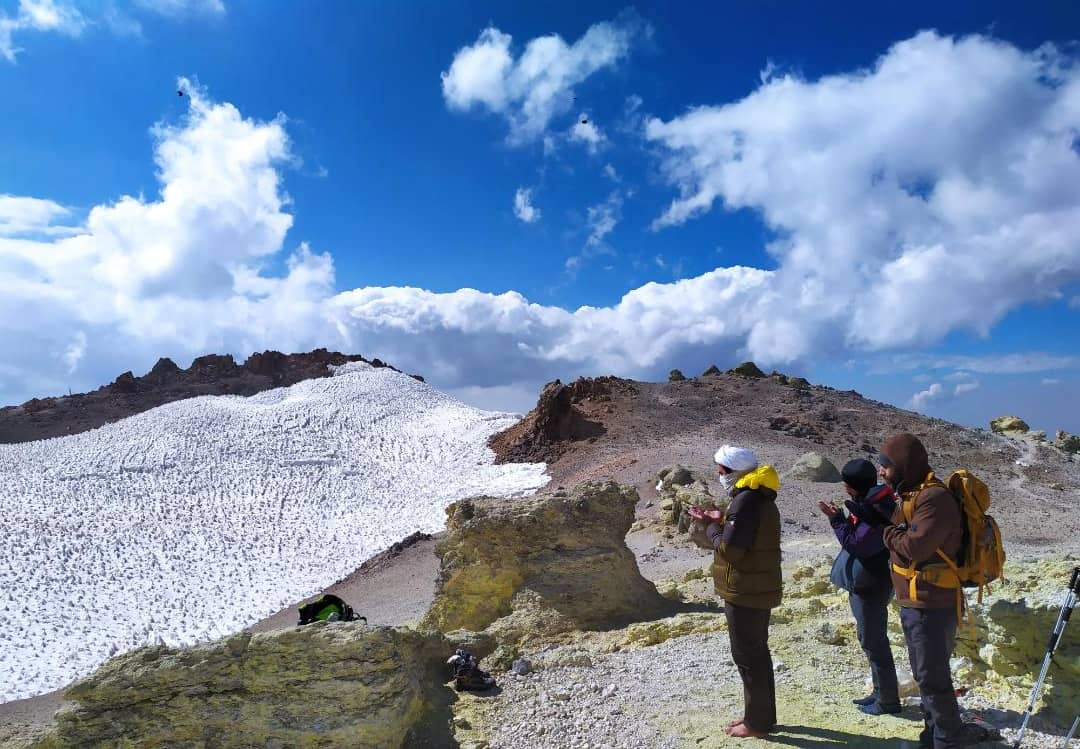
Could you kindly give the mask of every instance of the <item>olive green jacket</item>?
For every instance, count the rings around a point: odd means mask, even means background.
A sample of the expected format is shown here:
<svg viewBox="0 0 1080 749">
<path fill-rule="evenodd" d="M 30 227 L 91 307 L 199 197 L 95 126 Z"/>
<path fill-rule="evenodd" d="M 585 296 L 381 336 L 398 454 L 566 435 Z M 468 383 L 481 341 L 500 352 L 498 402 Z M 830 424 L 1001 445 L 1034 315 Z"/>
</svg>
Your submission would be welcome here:
<svg viewBox="0 0 1080 749">
<path fill-rule="evenodd" d="M 778 476 L 772 466 L 761 466 L 740 479 L 736 484 L 722 524 L 717 522 L 709 526 L 708 533 L 714 547 L 714 560 L 711 569 L 716 593 L 726 601 L 735 605 L 761 609 L 771 609 L 780 605 L 782 596 L 782 581 L 780 545 L 781 519 L 775 501 L 779 484 Z"/>
</svg>

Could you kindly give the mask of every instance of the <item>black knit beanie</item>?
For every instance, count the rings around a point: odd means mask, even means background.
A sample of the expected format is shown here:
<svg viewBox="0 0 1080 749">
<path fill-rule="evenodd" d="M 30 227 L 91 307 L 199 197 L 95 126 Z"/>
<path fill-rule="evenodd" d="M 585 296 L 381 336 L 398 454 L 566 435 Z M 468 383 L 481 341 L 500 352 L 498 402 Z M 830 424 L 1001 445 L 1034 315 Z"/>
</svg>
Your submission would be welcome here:
<svg viewBox="0 0 1080 749">
<path fill-rule="evenodd" d="M 874 464 L 867 460 L 859 458 L 850 461 L 844 465 L 841 473 L 843 482 L 862 495 L 878 483 L 878 474 Z"/>
</svg>

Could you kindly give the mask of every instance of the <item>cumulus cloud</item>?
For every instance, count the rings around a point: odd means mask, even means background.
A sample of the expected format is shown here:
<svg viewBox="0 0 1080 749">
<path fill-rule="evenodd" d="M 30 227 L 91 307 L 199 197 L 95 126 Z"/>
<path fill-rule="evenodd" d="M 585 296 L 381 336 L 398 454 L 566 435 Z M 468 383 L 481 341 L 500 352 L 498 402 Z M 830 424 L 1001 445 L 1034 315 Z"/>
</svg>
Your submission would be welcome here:
<svg viewBox="0 0 1080 749">
<path fill-rule="evenodd" d="M 913 395 L 909 402 L 909 406 L 915 410 L 924 412 L 939 404 L 952 400 L 964 394 L 978 389 L 980 385 L 977 381 L 959 382 L 952 390 L 937 382 L 930 384 L 928 388 Z"/>
<path fill-rule="evenodd" d="M 514 212 L 516 217 L 524 223 L 532 223 L 539 220 L 541 216 L 540 210 L 534 207 L 531 202 L 532 196 L 532 189 L 518 188 L 515 193 L 514 202 Z"/>
<path fill-rule="evenodd" d="M 653 223 L 656 230 L 681 224 L 715 207 L 755 209 L 777 236 L 768 248 L 779 268 L 748 340 L 752 357 L 781 362 L 840 347 L 876 350 L 927 345 L 960 328 L 986 335 L 1005 314 L 1028 302 L 1057 297 L 1080 276 L 1080 154 L 1074 144 L 1080 124 L 1080 67 L 1067 52 L 1048 45 L 1031 52 L 981 35 L 955 39 L 925 31 L 892 47 L 868 69 L 811 81 L 771 71 L 757 90 L 738 102 L 695 109 L 670 121 L 648 120 L 645 135 L 664 150 L 663 172 L 680 193 Z"/>
<path fill-rule="evenodd" d="M 799 359 L 898 347 L 964 324 L 974 299 L 993 316 L 1026 294 L 1059 293 L 1078 263 L 1077 196 L 1071 188 L 1078 155 L 1059 149 L 1063 132 L 1080 124 L 1080 83 L 1056 50 L 1027 53 L 987 39 L 948 40 L 930 34 L 896 45 L 871 71 L 812 83 L 775 77 L 744 101 L 650 126 L 650 135 L 671 152 L 665 172 L 686 190 L 676 204 L 706 190 L 730 206 L 757 209 L 776 231 L 776 271 L 730 266 L 676 282 L 645 284 L 608 306 L 572 310 L 534 303 L 515 291 L 495 295 L 467 288 L 443 294 L 410 287 L 336 289 L 333 258 L 286 237 L 292 223 L 281 175 L 293 159 L 284 118 L 256 121 L 181 80 L 191 94 L 184 120 L 152 129 L 160 191 L 151 197 L 109 196 L 80 218 L 47 197 L 4 196 L 0 243 L 0 335 L 8 354 L 0 364 L 1 402 L 100 384 L 126 369 L 145 371 L 159 355 L 184 358 L 216 350 L 240 356 L 265 348 L 299 350 L 325 346 L 377 356 L 451 391 L 520 393 L 510 386 L 585 373 L 614 373 L 634 377 L 661 377 L 676 360 L 705 364 L 753 357 L 766 368 Z M 1037 371 L 1076 366 L 1080 357 L 1036 354 L 991 357 L 921 356 L 910 367 L 970 372 Z M 581 257 L 603 251 L 621 216 L 623 193 L 616 191 L 590 212 Z M 711 150 L 724 141 L 725 118 L 748 109 L 765 113 L 745 120 L 728 140 L 738 160 Z M 948 129 L 912 117 L 923 97 L 932 100 Z M 958 111 L 942 93 L 941 80 L 966 83 L 957 95 L 969 101 Z M 920 402 L 957 396 L 939 376 Z M 966 179 L 968 201 L 942 203 L 942 194 Z M 892 75 L 907 84 L 886 87 L 896 107 L 870 95 Z M 867 106 L 853 131 L 851 109 L 868 96 Z M 514 117 L 525 109 L 519 100 L 504 110 Z M 282 273 L 270 274 L 282 254 L 288 255 Z M 964 264 L 936 261 L 941 256 L 967 259 Z M 823 110 L 848 113 L 836 123 Z M 1043 162 L 1049 148 L 1055 169 Z M 906 371 L 904 359 L 889 370 Z"/>
<path fill-rule="evenodd" d="M 77 229 L 55 223 L 68 218 L 71 213 L 69 209 L 50 200 L 8 195 L 0 195 L 0 237 L 13 237 L 23 235 L 42 234 L 51 235 L 75 233 Z"/>
<path fill-rule="evenodd" d="M 20 0 L 18 8 L 14 16 L 0 13 L 0 55 L 10 62 L 15 62 L 19 49 L 15 45 L 14 34 L 26 31 L 54 32 L 73 37 L 80 35 L 87 25 L 87 21 L 73 4 L 59 0 Z"/>
<path fill-rule="evenodd" d="M 509 142 L 516 144 L 532 142 L 544 135 L 553 119 L 570 111 L 574 103 L 573 88 L 598 71 L 613 67 L 628 54 L 641 22 L 630 12 L 613 21 L 594 24 L 574 44 L 568 44 L 557 34 L 531 39 L 517 58 L 511 50 L 512 37 L 492 26 L 483 30 L 476 42 L 457 51 L 448 70 L 441 74 L 444 100 L 450 109 L 460 111 L 481 108 L 505 118 L 509 127 Z"/>
<path fill-rule="evenodd" d="M 742 267 L 723 268 L 672 284 L 649 284 L 627 292 L 616 305 L 569 310 L 533 303 L 518 293 L 492 294 L 470 289 L 439 293 L 409 287 L 363 288 L 336 292 L 333 259 L 302 244 L 288 255 L 282 275 L 268 275 L 266 268 L 282 251 L 292 222 L 282 184 L 282 169 L 294 162 L 283 116 L 266 122 L 244 117 L 232 104 L 214 102 L 200 87 L 182 79 L 190 109 L 181 121 L 152 128 L 160 191 L 150 198 L 123 196 L 92 208 L 82 223 L 56 202 L 7 196 L 0 250 L 0 338 L 9 354 L 0 367 L 0 402 L 13 403 L 34 396 L 96 386 L 125 370 L 146 371 L 159 355 L 184 360 L 213 350 L 243 356 L 260 349 L 305 350 L 319 345 L 364 353 L 426 375 L 437 385 L 464 393 L 501 392 L 507 398 L 524 391 L 513 386 L 580 372 L 618 372 L 631 376 L 652 376 L 669 369 L 669 360 L 707 349 L 709 359 L 735 358 L 757 314 L 757 304 L 772 272 Z M 596 212 L 598 243 L 611 228 Z M 55 234 L 50 219 L 64 230 Z"/>
<path fill-rule="evenodd" d="M 5 384 L 10 391 L 35 392 L 64 383 L 76 368 L 92 377 L 114 374 L 119 362 L 130 362 L 124 369 L 166 353 L 180 355 L 224 348 L 250 350 L 270 344 L 296 347 L 316 340 L 320 300 L 332 293 L 332 261 L 301 246 L 290 258 L 286 275 L 272 279 L 259 274 L 268 257 L 280 252 L 293 218 L 285 212 L 278 168 L 291 158 L 283 119 L 260 123 L 243 117 L 232 105 L 211 103 L 196 85 L 182 79 L 190 109 L 183 123 L 153 127 L 155 164 L 162 183 L 157 199 L 127 196 L 92 208 L 80 227 L 52 226 L 46 222 L 71 216 L 53 201 L 6 196 L 0 203 L 0 288 L 0 335 L 10 347 Z"/>
<path fill-rule="evenodd" d="M 913 395 L 908 404 L 914 409 L 920 411 L 924 411 L 932 404 L 943 399 L 947 396 L 947 391 L 941 383 L 932 383 L 928 388 Z"/>
</svg>

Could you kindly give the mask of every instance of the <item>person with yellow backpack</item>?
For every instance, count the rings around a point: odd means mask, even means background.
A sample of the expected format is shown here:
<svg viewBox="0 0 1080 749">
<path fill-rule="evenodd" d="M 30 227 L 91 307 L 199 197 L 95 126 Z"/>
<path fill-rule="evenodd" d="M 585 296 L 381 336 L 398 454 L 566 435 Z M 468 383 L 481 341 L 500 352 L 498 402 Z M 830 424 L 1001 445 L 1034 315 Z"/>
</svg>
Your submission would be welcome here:
<svg viewBox="0 0 1080 749">
<path fill-rule="evenodd" d="M 912 674 L 919 686 L 925 725 L 919 737 L 919 747 L 946 749 L 962 746 L 964 729 L 951 678 L 950 661 L 954 649 L 957 624 L 958 587 L 945 587 L 931 583 L 929 571 L 949 567 L 943 556 L 955 561 L 961 551 L 964 529 L 961 507 L 955 496 L 934 474 L 930 467 L 926 449 L 917 437 L 909 433 L 900 433 L 887 438 L 880 450 L 880 477 L 893 488 L 901 500 L 888 526 L 883 530 L 883 539 L 890 556 L 893 585 L 901 609 L 900 617 L 908 650 Z"/>
</svg>

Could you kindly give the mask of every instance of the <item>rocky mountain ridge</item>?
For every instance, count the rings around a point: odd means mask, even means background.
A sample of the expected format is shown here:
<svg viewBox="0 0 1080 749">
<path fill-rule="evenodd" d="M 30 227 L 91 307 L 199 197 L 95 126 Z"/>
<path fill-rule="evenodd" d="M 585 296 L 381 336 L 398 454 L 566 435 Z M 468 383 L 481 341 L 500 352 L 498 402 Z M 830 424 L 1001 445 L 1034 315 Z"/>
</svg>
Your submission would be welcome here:
<svg viewBox="0 0 1080 749">
<path fill-rule="evenodd" d="M 377 368 L 387 367 L 399 371 L 378 359 L 367 359 L 360 355 L 344 354 L 321 348 L 304 353 L 287 354 L 270 350 L 251 355 L 240 365 L 230 355 L 210 354 L 195 358 L 188 369 L 182 369 L 169 358 L 160 358 L 149 372 L 137 378 L 130 370 L 121 374 L 111 383 L 91 392 L 64 396 L 34 398 L 20 405 L 0 408 L 0 444 L 17 443 L 81 433 L 173 401 L 207 395 L 230 395 L 249 396 L 273 388 L 289 386 L 304 380 L 331 376 L 330 367 L 360 361 Z"/>
</svg>

